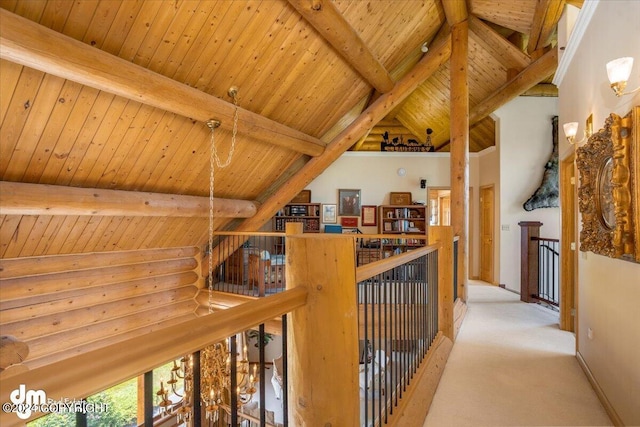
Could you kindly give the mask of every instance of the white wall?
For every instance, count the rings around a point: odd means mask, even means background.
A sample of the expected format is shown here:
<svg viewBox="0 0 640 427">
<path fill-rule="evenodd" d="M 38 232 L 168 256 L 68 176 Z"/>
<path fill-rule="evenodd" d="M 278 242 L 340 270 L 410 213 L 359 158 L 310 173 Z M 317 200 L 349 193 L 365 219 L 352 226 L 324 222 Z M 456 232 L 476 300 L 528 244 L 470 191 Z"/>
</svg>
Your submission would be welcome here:
<svg viewBox="0 0 640 427">
<path fill-rule="evenodd" d="M 515 291 L 520 292 L 520 228 L 519 221 L 539 221 L 543 223 L 540 233 L 541 237 L 560 238 L 560 208 L 548 208 L 536 209 L 530 212 L 524 210 L 523 205 L 540 185 L 546 164 L 552 152 L 552 117 L 557 114 L 557 97 L 518 97 L 494 112 L 499 119 L 496 124 L 500 133 L 500 147 L 499 151 L 500 177 L 499 195 L 500 199 L 499 216 L 496 226 L 500 231 L 499 247 L 500 251 L 499 274 L 496 280 Z"/>
<path fill-rule="evenodd" d="M 640 264 L 617 260 L 587 252 L 581 252 L 579 258 L 577 339 L 578 351 L 617 414 L 625 425 L 640 425 L 640 311 L 637 306 L 640 299 Z M 580 15 L 593 12 L 592 20 L 578 18 L 576 25 L 584 35 L 580 42 L 566 48 L 575 49 L 575 55 L 571 56 L 567 71 L 559 83 L 559 108 L 560 124 L 576 120 L 581 124 L 578 133 L 583 133 L 585 119 L 593 112 L 594 130 L 602 128 L 606 118 L 612 112 L 621 115 L 627 114 L 632 105 L 640 105 L 640 93 L 617 99 L 609 87 L 605 66 L 606 62 L 621 56 L 634 56 L 636 61 L 628 87 L 632 89 L 640 86 L 640 2 L 636 0 L 617 1 L 586 2 Z M 561 157 L 565 157 L 573 151 L 565 142 L 561 148 Z M 594 335 L 589 340 L 587 332 L 590 328 Z"/>
<path fill-rule="evenodd" d="M 361 189 L 361 205 L 378 205 L 389 204 L 389 192 L 411 192 L 413 201 L 427 201 L 427 189 L 421 189 L 419 183 L 421 178 L 427 179 L 427 187 L 450 187 L 450 158 L 448 153 L 414 153 L 346 152 L 306 188 L 311 190 L 313 203 L 338 203 L 338 189 Z M 474 187 L 474 199 L 477 203 L 479 171 L 479 160 L 477 154 L 472 154 L 469 159 L 470 169 L 469 174 L 470 186 Z M 377 233 L 377 227 L 358 227 L 365 233 Z M 397 172 L 400 167 L 406 169 L 406 175 L 401 177 Z M 473 223 L 474 230 L 477 234 L 477 218 Z M 476 266 L 470 266 L 470 275 L 474 274 L 473 270 Z M 474 247 L 478 239 L 476 235 L 473 240 Z M 477 264 L 478 257 L 474 256 L 473 263 Z M 474 214 L 477 212 L 477 206 L 473 206 Z"/>
</svg>

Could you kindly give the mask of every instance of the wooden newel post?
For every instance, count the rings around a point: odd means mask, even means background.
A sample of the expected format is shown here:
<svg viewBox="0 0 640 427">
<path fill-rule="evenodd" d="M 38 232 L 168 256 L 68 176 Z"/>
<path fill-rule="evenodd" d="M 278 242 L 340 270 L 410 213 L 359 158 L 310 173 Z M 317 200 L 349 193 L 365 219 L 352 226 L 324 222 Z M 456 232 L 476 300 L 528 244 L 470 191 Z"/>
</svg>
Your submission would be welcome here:
<svg viewBox="0 0 640 427">
<path fill-rule="evenodd" d="M 287 324 L 288 346 L 288 367 L 289 425 L 300 426 L 354 426 L 360 424 L 358 369 L 358 317 L 356 297 L 356 285 L 355 246 L 353 238 L 339 235 L 287 235 L 286 246 L 287 261 L 286 276 L 287 288 L 302 286 L 308 289 L 307 305 L 290 313 Z"/>
<path fill-rule="evenodd" d="M 439 330 L 447 337 L 453 341 L 455 333 L 454 330 L 454 312 L 453 289 L 453 271 L 457 266 L 453 266 L 453 229 L 449 226 L 429 226 L 429 244 L 439 243 L 438 256 L 438 320 Z"/>
<path fill-rule="evenodd" d="M 521 228 L 521 288 L 520 293 L 521 297 L 521 301 L 530 303 L 535 301 L 531 296 L 537 292 L 539 269 L 537 242 L 531 240 L 532 237 L 539 237 L 540 231 L 540 227 L 544 224 L 536 221 L 523 221 L 518 223 Z"/>
</svg>

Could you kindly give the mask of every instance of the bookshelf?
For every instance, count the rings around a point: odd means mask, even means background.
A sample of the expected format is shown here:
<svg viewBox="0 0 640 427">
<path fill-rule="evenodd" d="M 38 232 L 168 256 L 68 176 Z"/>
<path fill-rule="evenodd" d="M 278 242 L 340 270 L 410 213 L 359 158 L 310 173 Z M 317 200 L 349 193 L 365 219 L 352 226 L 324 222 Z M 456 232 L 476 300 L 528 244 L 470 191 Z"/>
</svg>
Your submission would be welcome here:
<svg viewBox="0 0 640 427">
<path fill-rule="evenodd" d="M 280 232 L 284 232 L 286 227 L 286 223 L 291 222 L 303 222 L 303 232 L 320 232 L 320 203 L 292 203 L 284 206 L 273 218 L 273 231 Z"/>
<path fill-rule="evenodd" d="M 403 252 L 413 247 L 423 246 L 425 242 L 423 239 L 411 238 L 412 235 L 423 237 L 427 235 L 427 214 L 426 207 L 421 205 L 383 205 L 379 207 L 378 230 L 380 234 L 390 235 L 397 234 L 398 238 L 392 239 L 390 238 L 382 239 L 381 244 L 382 253 L 384 257 L 388 256 L 390 252 Z"/>
</svg>

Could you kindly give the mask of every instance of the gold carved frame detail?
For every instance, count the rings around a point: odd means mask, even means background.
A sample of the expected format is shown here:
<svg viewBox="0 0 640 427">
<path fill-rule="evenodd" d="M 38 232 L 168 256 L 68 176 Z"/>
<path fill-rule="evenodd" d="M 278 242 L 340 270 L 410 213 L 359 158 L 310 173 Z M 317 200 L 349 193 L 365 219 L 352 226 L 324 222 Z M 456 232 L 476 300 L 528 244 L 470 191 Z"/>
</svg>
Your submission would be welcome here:
<svg viewBox="0 0 640 427">
<path fill-rule="evenodd" d="M 605 120 L 605 127 L 591 136 L 585 146 L 578 148 L 576 161 L 580 178 L 580 185 L 578 191 L 579 209 L 582 215 L 582 229 L 580 235 L 580 249 L 615 258 L 621 258 L 640 262 L 640 222 L 638 218 L 640 211 L 640 160 L 638 160 L 640 143 L 640 105 L 623 118 L 613 113 Z"/>
</svg>

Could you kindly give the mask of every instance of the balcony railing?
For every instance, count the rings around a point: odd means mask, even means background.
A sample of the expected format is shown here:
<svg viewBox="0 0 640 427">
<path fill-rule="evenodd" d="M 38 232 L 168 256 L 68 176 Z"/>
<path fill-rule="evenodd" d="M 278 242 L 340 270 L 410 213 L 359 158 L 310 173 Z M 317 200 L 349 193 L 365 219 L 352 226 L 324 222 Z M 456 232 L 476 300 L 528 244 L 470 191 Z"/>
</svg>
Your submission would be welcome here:
<svg viewBox="0 0 640 427">
<path fill-rule="evenodd" d="M 416 248 L 403 254 L 355 268 L 356 244 L 348 239 L 323 236 L 289 235 L 293 249 L 289 254 L 307 260 L 301 263 L 291 258 L 289 290 L 261 288 L 249 281 L 249 273 L 236 283 L 234 290 L 242 286 L 252 289 L 251 296 L 268 296 L 247 302 L 244 296 L 226 309 L 159 330 L 10 378 L 2 384 L 2 399 L 23 381 L 46 390 L 48 394 L 73 398 L 81 398 L 130 378 L 132 373 L 142 374 L 166 362 L 200 350 L 207 346 L 249 329 L 267 330 L 280 321 L 284 338 L 282 350 L 283 360 L 282 373 L 289 376 L 289 385 L 281 389 L 293 393 L 282 397 L 283 425 L 300 422 L 315 426 L 331 412 L 349 425 L 377 426 L 387 423 L 390 417 L 401 412 L 397 408 L 436 337 L 442 342 L 442 328 L 452 329 L 451 325 L 443 326 L 439 292 L 446 293 L 450 305 L 451 283 L 439 283 L 439 252 L 437 246 Z M 260 372 L 257 414 L 247 414 L 241 406 L 229 404 L 230 420 L 265 425 L 272 424 L 266 418 L 267 405 L 264 400 L 271 379 L 267 376 L 269 360 L 262 354 L 252 362 Z M 252 240 L 248 235 L 229 240 L 221 236 L 218 246 L 225 247 L 226 253 L 216 253 L 213 263 L 217 278 L 233 276 L 223 262 L 240 249 L 270 250 L 276 242 Z M 101 360 L 101 368 L 96 372 L 91 361 Z M 363 362 L 359 373 L 357 359 Z M 294 413 L 295 421 L 286 417 Z"/>
<path fill-rule="evenodd" d="M 559 257 L 559 239 L 539 237 L 540 229 L 543 223 L 532 221 L 530 222 L 520 222 L 521 230 L 521 300 L 525 302 L 542 302 L 554 308 L 559 307 L 559 270 L 560 266 Z"/>
<path fill-rule="evenodd" d="M 421 249 L 419 257 L 411 258 L 411 253 L 396 257 L 407 259 L 399 264 L 391 265 L 385 260 L 366 266 L 370 269 L 379 264 L 379 271 L 366 278 L 358 278 L 357 291 L 360 341 L 359 348 L 359 382 L 361 403 L 360 426 L 377 426 L 386 424 L 410 383 L 418 367 L 425 356 L 438 331 L 438 251 L 433 247 Z"/>
<path fill-rule="evenodd" d="M 536 299 L 551 305 L 555 307 L 559 307 L 559 239 L 554 239 L 535 237 L 531 237 L 532 241 L 537 242 L 538 252 L 538 272 L 537 291 L 531 296 Z"/>
</svg>

